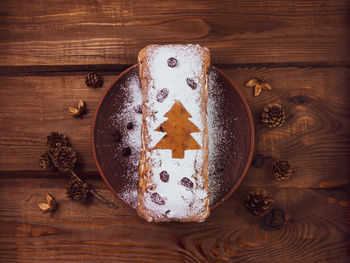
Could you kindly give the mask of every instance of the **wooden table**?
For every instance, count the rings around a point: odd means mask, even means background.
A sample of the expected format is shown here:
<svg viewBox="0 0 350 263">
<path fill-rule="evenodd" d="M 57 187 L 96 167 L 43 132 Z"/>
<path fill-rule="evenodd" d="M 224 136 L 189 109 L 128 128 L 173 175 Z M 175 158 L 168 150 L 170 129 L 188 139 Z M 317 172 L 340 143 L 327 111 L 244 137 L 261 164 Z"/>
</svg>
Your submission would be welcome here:
<svg viewBox="0 0 350 263">
<path fill-rule="evenodd" d="M 38 0 L 34 1 L 2 1 L 0 8 L 0 208 L 0 262 L 9 262 L 269 262 L 349 262 L 349 210 L 350 112 L 350 2 L 345 0 L 313 1 L 309 0 L 289 1 L 276 0 L 206 1 L 85 1 Z M 272 156 L 261 169 L 250 168 L 244 181 L 235 193 L 219 207 L 214 209 L 206 223 L 188 223 L 150 224 L 137 217 L 136 212 L 116 198 L 100 178 L 93 159 L 90 140 L 92 120 L 99 99 L 120 72 L 136 62 L 138 50 L 149 43 L 197 43 L 210 47 L 212 54 L 212 62 L 230 76 L 245 96 L 254 116 L 256 139 L 255 153 Z M 66 197 L 65 187 L 68 182 L 68 174 L 40 170 L 37 158 L 47 149 L 46 137 L 52 130 L 67 133 L 80 156 L 79 174 L 101 194 L 118 204 L 119 210 L 110 209 L 96 199 L 87 204 L 73 202 Z M 260 187 L 271 192 L 275 201 L 274 207 L 284 209 L 287 223 L 280 230 L 268 231 L 261 228 L 260 219 L 252 216 L 244 207 L 243 200 L 246 193 Z M 274 129 L 265 128 L 258 119 L 263 109 L 268 103 L 280 103 L 287 110 L 287 121 L 283 127 Z M 275 181 L 271 171 L 271 161 L 280 158 L 288 159 L 293 167 L 293 175 L 288 181 Z M 246 81 L 257 76 L 265 77 L 273 89 L 253 98 L 252 90 L 242 87 Z M 52 194 L 60 205 L 54 214 L 42 214 L 36 204 L 44 201 L 46 192 Z M 80 98 L 86 101 L 89 112 L 82 120 L 70 117 L 67 108 L 76 104 Z M 83 81 L 89 71 L 99 71 L 104 78 L 104 86 L 99 89 L 88 88 Z"/>
</svg>

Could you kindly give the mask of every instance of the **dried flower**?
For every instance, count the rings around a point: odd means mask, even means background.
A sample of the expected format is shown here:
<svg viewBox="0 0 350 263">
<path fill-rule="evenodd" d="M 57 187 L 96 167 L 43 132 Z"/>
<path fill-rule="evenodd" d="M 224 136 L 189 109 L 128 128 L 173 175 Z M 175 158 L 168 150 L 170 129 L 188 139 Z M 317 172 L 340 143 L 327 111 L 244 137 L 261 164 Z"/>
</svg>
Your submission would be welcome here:
<svg viewBox="0 0 350 263">
<path fill-rule="evenodd" d="M 70 146 L 70 144 L 68 136 L 66 134 L 62 134 L 58 132 L 50 132 L 52 133 L 48 136 L 47 137 L 47 145 L 51 146 L 49 147 L 51 148 L 55 148 L 63 146 Z"/>
<path fill-rule="evenodd" d="M 286 115 L 285 111 L 281 105 L 277 104 L 269 104 L 268 106 L 264 108 L 264 112 L 262 114 L 262 122 L 265 123 L 266 126 L 271 128 L 275 127 L 279 127 L 283 125 L 285 121 L 286 117 Z"/>
<path fill-rule="evenodd" d="M 251 212 L 253 215 L 258 216 L 262 215 L 268 210 L 271 203 L 275 201 L 271 198 L 271 194 L 264 190 L 257 189 L 255 192 L 251 192 L 247 194 L 246 198 L 244 201 L 245 205 L 249 212 Z"/>
<path fill-rule="evenodd" d="M 85 82 L 87 86 L 93 88 L 97 88 L 102 87 L 103 83 L 104 82 L 102 77 L 97 73 L 95 72 L 90 72 L 92 73 L 88 73 L 86 76 Z"/>
<path fill-rule="evenodd" d="M 254 78 L 254 79 L 249 80 L 249 81 L 244 84 L 245 87 L 250 88 L 254 87 L 258 84 L 258 80 Z"/>
<path fill-rule="evenodd" d="M 38 203 L 38 207 L 45 213 L 54 211 L 55 210 L 57 206 L 56 202 L 53 197 L 49 194 L 47 192 L 46 197 L 47 203 Z"/>
<path fill-rule="evenodd" d="M 51 170 L 54 168 L 52 162 L 52 151 L 50 151 L 52 150 L 48 151 L 41 155 L 39 162 L 39 166 L 44 169 Z"/>
<path fill-rule="evenodd" d="M 292 169 L 287 160 L 277 160 L 272 166 L 274 177 L 275 175 L 276 180 L 282 180 L 287 179 L 291 176 L 292 170 Z"/>
<path fill-rule="evenodd" d="M 54 149 L 52 153 L 52 163 L 54 167 L 60 170 L 66 171 L 74 167 L 77 161 L 77 152 L 70 147 L 66 146 L 61 146 L 61 147 Z"/>
<path fill-rule="evenodd" d="M 68 184 L 66 189 L 66 193 L 69 198 L 74 201 L 85 200 L 87 200 L 88 197 L 90 192 L 88 185 L 84 182 L 73 178 L 69 184 Z"/>
<path fill-rule="evenodd" d="M 259 96 L 264 89 L 271 90 L 272 88 L 270 84 L 266 82 L 264 78 L 254 78 L 245 83 L 244 86 L 248 88 L 254 88 L 253 93 L 254 96 Z"/>
<path fill-rule="evenodd" d="M 262 86 L 258 84 L 257 84 L 254 89 L 254 96 L 257 96 L 261 94 L 262 90 Z"/>
<path fill-rule="evenodd" d="M 86 105 L 84 101 L 80 100 L 78 103 L 77 108 L 71 107 L 68 108 L 69 112 L 75 117 L 81 117 L 81 119 L 86 110 Z"/>
</svg>

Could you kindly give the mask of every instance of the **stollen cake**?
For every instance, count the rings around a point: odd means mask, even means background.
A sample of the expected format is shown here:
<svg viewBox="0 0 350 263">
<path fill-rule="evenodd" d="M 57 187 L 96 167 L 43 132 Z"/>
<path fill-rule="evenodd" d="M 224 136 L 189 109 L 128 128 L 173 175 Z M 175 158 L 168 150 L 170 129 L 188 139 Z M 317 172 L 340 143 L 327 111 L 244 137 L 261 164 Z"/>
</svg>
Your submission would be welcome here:
<svg viewBox="0 0 350 263">
<path fill-rule="evenodd" d="M 199 222 L 205 220 L 209 215 L 208 160 L 209 151 L 208 146 L 207 110 L 208 88 L 208 80 L 207 73 L 210 63 L 210 54 L 209 50 L 198 45 L 148 45 L 138 53 L 138 64 L 142 90 L 142 105 L 141 154 L 139 168 L 140 177 L 139 182 L 137 211 L 138 215 L 150 222 L 174 221 L 193 222 Z"/>
</svg>

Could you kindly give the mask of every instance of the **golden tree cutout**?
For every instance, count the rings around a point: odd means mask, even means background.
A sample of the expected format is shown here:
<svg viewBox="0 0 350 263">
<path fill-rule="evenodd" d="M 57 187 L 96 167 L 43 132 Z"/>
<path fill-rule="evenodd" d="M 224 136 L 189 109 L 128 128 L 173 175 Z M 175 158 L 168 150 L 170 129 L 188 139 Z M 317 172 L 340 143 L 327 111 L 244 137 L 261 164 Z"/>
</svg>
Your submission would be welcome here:
<svg viewBox="0 0 350 263">
<path fill-rule="evenodd" d="M 192 117 L 180 101 L 176 101 L 172 108 L 163 116 L 169 118 L 159 126 L 155 131 L 165 132 L 166 134 L 158 143 L 154 148 L 157 149 L 168 149 L 172 150 L 172 158 L 184 158 L 184 150 L 197 150 L 201 148 L 191 135 L 191 133 L 200 132 L 197 126 L 187 119 Z"/>
</svg>

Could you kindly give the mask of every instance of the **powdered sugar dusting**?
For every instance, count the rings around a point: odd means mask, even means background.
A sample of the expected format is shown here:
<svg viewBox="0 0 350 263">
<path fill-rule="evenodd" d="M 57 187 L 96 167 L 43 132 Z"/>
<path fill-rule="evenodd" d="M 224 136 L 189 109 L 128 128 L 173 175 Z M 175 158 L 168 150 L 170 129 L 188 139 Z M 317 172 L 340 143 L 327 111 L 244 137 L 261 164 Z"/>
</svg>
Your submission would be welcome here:
<svg viewBox="0 0 350 263">
<path fill-rule="evenodd" d="M 215 70 L 211 69 L 208 72 L 208 83 L 209 95 L 207 104 L 208 116 L 207 114 L 209 141 L 209 177 L 210 199 L 210 205 L 214 204 L 220 194 L 219 191 L 222 190 L 223 179 L 222 179 L 225 162 L 221 161 L 228 157 L 221 156 L 225 153 L 232 152 L 232 142 L 234 139 L 234 135 L 229 127 L 232 127 L 232 123 L 235 119 L 234 115 L 232 119 L 222 118 L 225 105 L 224 87 L 217 82 L 218 75 Z M 130 145 L 132 153 L 128 162 L 128 168 L 125 176 L 127 184 L 125 184 L 124 188 L 118 192 L 118 197 L 131 206 L 136 209 L 138 197 L 138 184 L 139 176 L 138 169 L 140 156 L 141 142 L 141 135 L 142 115 L 136 112 L 134 108 L 141 104 L 142 98 L 139 76 L 136 71 L 135 75 L 130 76 L 118 89 L 122 89 L 125 94 L 125 101 L 117 112 L 110 119 L 113 127 L 118 128 L 126 127 L 127 123 L 131 121 L 134 125 L 134 129 L 127 132 L 120 145 L 113 151 L 118 152 L 124 147 Z M 115 158 L 122 158 L 117 153 Z M 119 173 L 114 176 L 120 176 Z"/>
<path fill-rule="evenodd" d="M 127 157 L 129 170 L 124 171 L 125 181 L 129 182 L 122 190 L 118 192 L 118 196 L 135 209 L 137 205 L 137 193 L 139 176 L 138 171 L 138 167 L 140 158 L 141 140 L 140 133 L 141 135 L 142 114 L 136 112 L 135 108 L 141 105 L 142 100 L 140 80 L 138 74 L 135 74 L 125 81 L 125 83 L 121 86 L 119 88 L 125 96 L 125 102 L 117 113 L 111 116 L 111 125 L 116 129 L 120 130 L 123 136 L 121 143 L 118 144 L 113 158 L 121 158 L 120 153 L 124 147 L 131 147 L 131 155 Z M 133 128 L 129 130 L 127 127 L 128 123 L 133 123 Z M 115 174 L 115 176 L 120 176 L 119 174 Z"/>
<path fill-rule="evenodd" d="M 210 205 L 212 206 L 217 200 L 217 196 L 222 188 L 223 180 L 223 173 L 227 164 L 231 161 L 231 157 L 227 162 L 227 153 L 235 153 L 233 148 L 232 148 L 235 138 L 231 128 L 233 125 L 234 117 L 230 118 L 223 118 L 224 115 L 225 101 L 224 87 L 217 82 L 218 74 L 212 69 L 208 70 L 209 86 L 209 94 L 207 106 L 208 114 L 209 151 L 209 177 L 210 199 Z M 225 153 L 225 159 L 223 156 Z"/>
</svg>

